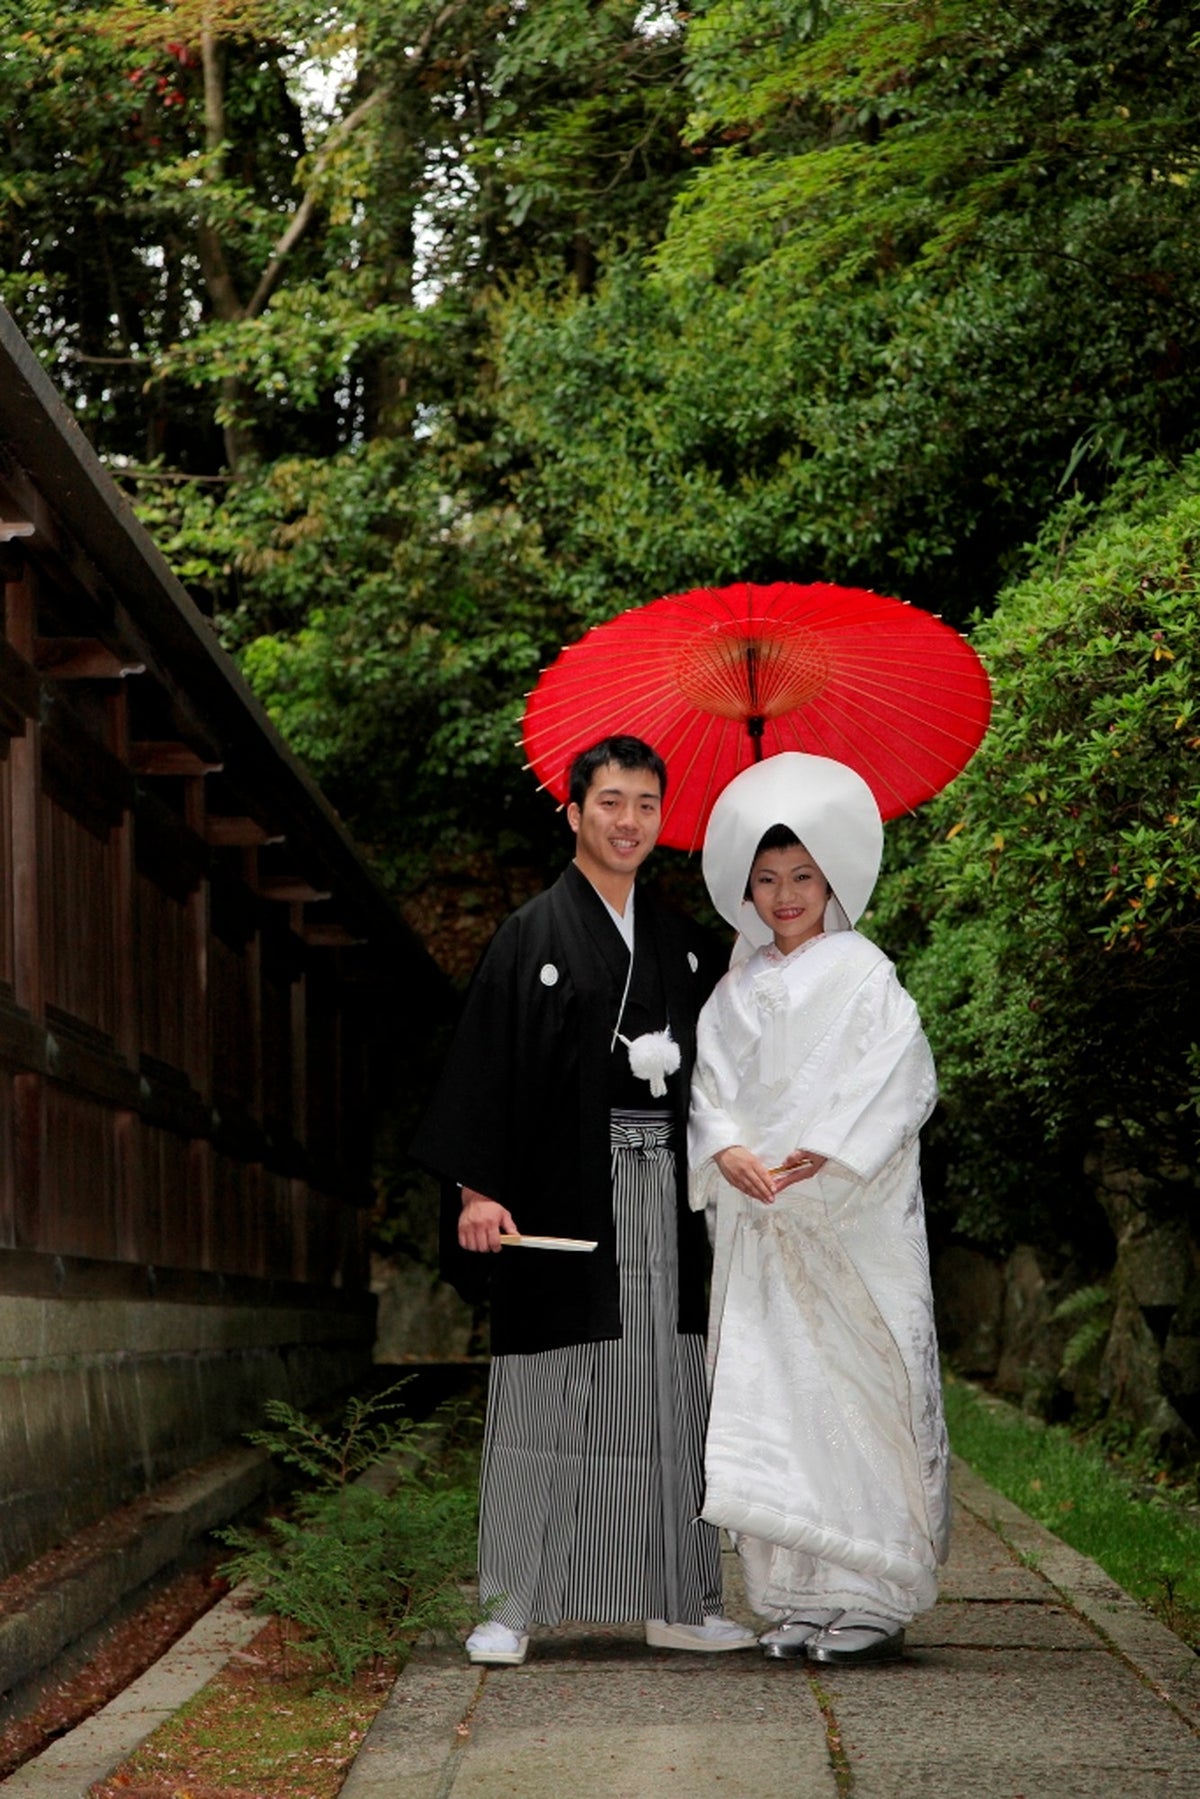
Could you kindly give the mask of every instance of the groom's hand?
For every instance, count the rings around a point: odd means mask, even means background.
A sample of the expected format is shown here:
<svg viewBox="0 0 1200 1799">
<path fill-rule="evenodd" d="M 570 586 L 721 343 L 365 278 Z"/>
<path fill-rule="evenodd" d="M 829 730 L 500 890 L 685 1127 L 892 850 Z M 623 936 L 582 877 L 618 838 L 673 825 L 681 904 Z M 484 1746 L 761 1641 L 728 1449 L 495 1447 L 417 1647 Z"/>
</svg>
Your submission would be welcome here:
<svg viewBox="0 0 1200 1799">
<path fill-rule="evenodd" d="M 462 1249 L 477 1252 L 499 1251 L 501 1234 L 518 1234 L 516 1224 L 505 1207 L 481 1193 L 464 1186 L 462 1190 L 462 1206 L 458 1223 L 458 1240 Z"/>
</svg>

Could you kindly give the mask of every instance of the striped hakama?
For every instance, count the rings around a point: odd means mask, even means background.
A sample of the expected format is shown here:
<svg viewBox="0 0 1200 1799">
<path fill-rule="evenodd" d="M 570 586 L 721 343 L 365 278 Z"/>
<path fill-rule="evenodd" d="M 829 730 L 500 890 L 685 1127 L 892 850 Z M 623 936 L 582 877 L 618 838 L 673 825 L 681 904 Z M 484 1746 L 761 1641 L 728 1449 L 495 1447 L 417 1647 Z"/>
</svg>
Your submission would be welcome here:
<svg viewBox="0 0 1200 1799">
<path fill-rule="evenodd" d="M 669 1113 L 615 1111 L 612 1115 L 612 1185 L 623 1333 L 620 1339 L 579 1344 L 536 1354 L 497 1356 L 492 1361 L 481 1474 L 480 1598 L 489 1615 L 519 1633 L 531 1622 L 555 1624 L 565 1620 L 614 1623 L 655 1617 L 696 1625 L 722 1608 L 719 1533 L 698 1518 L 703 1500 L 703 1447 L 707 1405 L 703 1337 L 678 1333 L 676 1182 Z"/>
</svg>

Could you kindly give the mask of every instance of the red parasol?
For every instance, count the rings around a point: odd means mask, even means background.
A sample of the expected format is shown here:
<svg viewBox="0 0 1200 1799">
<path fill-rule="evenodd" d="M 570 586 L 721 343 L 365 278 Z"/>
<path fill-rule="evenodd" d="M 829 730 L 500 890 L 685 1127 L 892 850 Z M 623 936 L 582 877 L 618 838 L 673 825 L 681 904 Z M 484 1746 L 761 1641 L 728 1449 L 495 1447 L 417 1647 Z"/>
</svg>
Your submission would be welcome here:
<svg viewBox="0 0 1200 1799">
<path fill-rule="evenodd" d="M 531 769 L 558 800 L 567 799 L 567 772 L 574 755 L 609 733 L 642 736 L 665 758 L 669 778 L 660 843 L 691 850 L 699 847 L 714 799 L 733 777 L 754 761 L 789 749 L 831 757 L 851 766 L 869 783 L 885 820 L 915 807 L 942 789 L 965 766 L 984 735 L 990 714 L 990 685 L 977 655 L 957 632 L 933 615 L 893 598 L 825 583 L 740 585 L 667 596 L 593 628 L 543 672 L 527 703 L 522 731 Z"/>
</svg>

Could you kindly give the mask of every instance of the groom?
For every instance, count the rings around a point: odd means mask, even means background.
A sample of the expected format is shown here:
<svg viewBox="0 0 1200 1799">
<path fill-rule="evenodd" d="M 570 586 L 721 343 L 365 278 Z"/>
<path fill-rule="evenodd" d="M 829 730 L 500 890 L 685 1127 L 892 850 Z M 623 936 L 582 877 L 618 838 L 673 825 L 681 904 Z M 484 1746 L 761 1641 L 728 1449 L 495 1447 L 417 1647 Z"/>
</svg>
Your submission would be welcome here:
<svg viewBox="0 0 1200 1799">
<path fill-rule="evenodd" d="M 658 906 L 635 880 L 659 835 L 667 769 L 655 751 L 637 738 L 614 735 L 578 755 L 571 769 L 569 818 L 576 856 L 557 883 L 504 922 L 476 971 L 440 1085 L 413 1149 L 448 1185 L 452 1274 L 459 1285 L 488 1262 L 493 1350 L 481 1478 L 480 1593 L 490 1617 L 467 1640 L 472 1661 L 515 1664 L 524 1660 L 532 1622 L 643 1620 L 652 1646 L 716 1652 L 754 1646 L 754 1634 L 722 1616 L 718 1533 L 702 1521 L 706 1240 L 703 1219 L 686 1206 L 686 1125 L 696 1017 L 725 961 L 704 932 Z M 580 1239 L 596 1248 L 577 1252 L 501 1244 L 515 1234 Z"/>
</svg>

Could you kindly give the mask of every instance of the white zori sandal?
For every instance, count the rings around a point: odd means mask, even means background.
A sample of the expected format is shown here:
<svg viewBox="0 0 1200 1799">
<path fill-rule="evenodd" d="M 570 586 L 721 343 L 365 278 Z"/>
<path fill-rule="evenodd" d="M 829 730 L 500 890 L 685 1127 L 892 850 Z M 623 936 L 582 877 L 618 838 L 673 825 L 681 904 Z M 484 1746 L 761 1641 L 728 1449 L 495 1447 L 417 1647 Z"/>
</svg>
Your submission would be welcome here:
<svg viewBox="0 0 1200 1799">
<path fill-rule="evenodd" d="M 826 1626 L 809 1641 L 806 1650 L 808 1660 L 827 1665 L 850 1665 L 885 1662 L 901 1657 L 905 1639 L 905 1629 L 896 1622 L 871 1613 L 846 1611 L 832 1624 Z"/>
<path fill-rule="evenodd" d="M 469 1660 L 478 1664 L 518 1666 L 525 1660 L 529 1643 L 528 1633 L 520 1636 L 499 1622 L 489 1620 L 478 1625 L 466 1639 L 466 1648 Z"/>
<path fill-rule="evenodd" d="M 691 1625 L 650 1618 L 645 1621 L 645 1640 L 648 1646 L 706 1653 L 716 1653 L 755 1647 L 756 1639 L 754 1632 L 726 1617 L 708 1614 L 701 1625 Z"/>
</svg>

